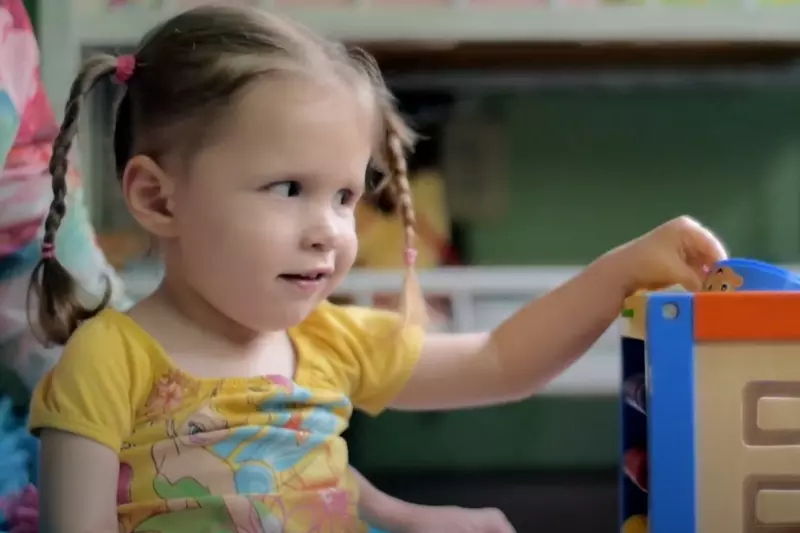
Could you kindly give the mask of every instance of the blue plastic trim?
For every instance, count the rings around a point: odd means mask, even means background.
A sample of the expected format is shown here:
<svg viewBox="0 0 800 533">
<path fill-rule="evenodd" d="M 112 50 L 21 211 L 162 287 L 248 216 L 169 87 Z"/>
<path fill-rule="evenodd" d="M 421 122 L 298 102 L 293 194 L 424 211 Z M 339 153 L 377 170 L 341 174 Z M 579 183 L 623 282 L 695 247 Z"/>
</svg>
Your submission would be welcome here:
<svg viewBox="0 0 800 533">
<path fill-rule="evenodd" d="M 694 400 L 695 388 L 693 295 L 684 293 L 651 294 L 647 308 L 647 353 L 650 378 L 648 392 L 649 444 L 649 491 L 651 495 L 649 514 L 649 533 L 696 533 L 696 502 L 695 433 Z M 676 305 L 678 313 L 674 318 L 665 317 L 662 310 L 668 304 Z"/>
<path fill-rule="evenodd" d="M 732 268 L 740 267 L 741 268 L 759 269 L 767 272 L 774 273 L 780 275 L 793 275 L 790 271 L 773 264 L 747 258 L 730 258 L 718 262 L 717 265 L 724 266 L 729 266 Z"/>
<path fill-rule="evenodd" d="M 734 290 L 743 291 L 749 291 L 800 290 L 800 277 L 789 270 L 767 263 L 751 259 L 737 258 L 732 258 L 717 262 L 714 268 L 727 267 L 731 269 L 742 278 L 742 285 Z"/>
</svg>

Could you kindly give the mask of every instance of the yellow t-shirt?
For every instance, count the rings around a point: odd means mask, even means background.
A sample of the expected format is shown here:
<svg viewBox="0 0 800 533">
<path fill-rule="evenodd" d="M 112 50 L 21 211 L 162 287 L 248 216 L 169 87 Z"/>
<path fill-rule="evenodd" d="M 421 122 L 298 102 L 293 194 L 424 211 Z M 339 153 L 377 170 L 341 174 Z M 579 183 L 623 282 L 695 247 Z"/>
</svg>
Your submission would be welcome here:
<svg viewBox="0 0 800 533">
<path fill-rule="evenodd" d="M 390 340 L 398 323 L 396 315 L 385 311 L 336 305 L 326 302 L 289 333 L 297 349 L 297 366 L 294 380 L 278 376 L 202 380 L 178 369 L 159 344 L 128 316 L 109 309 L 83 324 L 69 341 L 58 364 L 45 377 L 34 392 L 30 417 L 30 429 L 55 428 L 90 438 L 119 452 L 118 509 L 120 532 L 194 533 L 198 532 L 305 533 L 310 531 L 351 533 L 368 530 L 357 516 L 357 486 L 348 474 L 347 443 L 341 438 L 354 406 L 373 414 L 380 412 L 405 383 L 419 356 L 422 334 L 413 328 Z"/>
</svg>

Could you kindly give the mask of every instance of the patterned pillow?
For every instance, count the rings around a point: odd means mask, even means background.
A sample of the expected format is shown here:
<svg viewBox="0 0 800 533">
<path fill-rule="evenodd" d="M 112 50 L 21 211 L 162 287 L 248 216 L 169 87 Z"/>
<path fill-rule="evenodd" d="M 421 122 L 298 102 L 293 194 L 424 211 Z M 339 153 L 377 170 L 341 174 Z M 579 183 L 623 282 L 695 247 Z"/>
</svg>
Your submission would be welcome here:
<svg viewBox="0 0 800 533">
<path fill-rule="evenodd" d="M 0 0 L 0 160 L 3 164 L 0 174 L 0 367 L 13 372 L 29 388 L 55 363 L 60 354 L 60 348 L 45 348 L 34 339 L 29 330 L 26 315 L 26 294 L 29 275 L 39 256 L 43 220 L 47 213 L 52 196 L 49 172 L 47 166 L 58 125 L 40 80 L 38 46 L 22 0 Z M 84 205 L 81 180 L 74 156 L 68 183 L 67 215 L 57 236 L 56 247 L 58 257 L 88 292 L 100 298 L 106 277 L 112 281 L 114 306 L 123 307 L 128 305 L 121 282 L 97 245 L 94 232 Z"/>
</svg>

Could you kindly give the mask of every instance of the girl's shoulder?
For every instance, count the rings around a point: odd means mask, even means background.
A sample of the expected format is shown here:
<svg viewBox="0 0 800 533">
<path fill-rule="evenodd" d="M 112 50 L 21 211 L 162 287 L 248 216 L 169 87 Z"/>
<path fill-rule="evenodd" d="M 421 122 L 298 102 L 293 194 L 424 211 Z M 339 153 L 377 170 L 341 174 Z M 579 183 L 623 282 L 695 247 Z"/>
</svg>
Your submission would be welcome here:
<svg viewBox="0 0 800 533">
<path fill-rule="evenodd" d="M 402 329 L 402 318 L 393 311 L 375 308 L 334 303 L 326 300 L 321 303 L 304 321 L 290 331 L 295 342 L 299 339 L 315 344 L 327 351 L 332 348 L 347 352 L 361 345 L 378 343 L 389 340 Z"/>
<path fill-rule="evenodd" d="M 302 359 L 309 366 L 323 368 L 351 398 L 355 406 L 368 412 L 376 413 L 383 409 L 388 401 L 406 381 L 418 360 L 425 332 L 420 328 L 405 326 L 401 316 L 393 311 L 358 306 L 340 305 L 325 301 L 305 321 L 289 332 Z"/>
<path fill-rule="evenodd" d="M 119 385 L 124 385 L 126 389 L 134 393 L 140 389 L 144 391 L 162 369 L 163 363 L 162 350 L 156 341 L 151 337 L 131 318 L 118 310 L 107 308 L 82 323 L 69 339 L 51 373 L 63 376 L 79 376 L 96 379 L 98 383 L 108 379 L 112 375 Z"/>
<path fill-rule="evenodd" d="M 93 317 L 83 322 L 71 336 L 64 349 L 64 355 L 76 352 L 83 358 L 89 360 L 99 357 L 120 361 L 149 359 L 148 354 L 158 350 L 159 346 L 135 321 L 125 314 L 112 308 L 106 308 Z"/>
<path fill-rule="evenodd" d="M 123 438 L 131 434 L 133 427 L 133 413 L 138 405 L 143 404 L 152 387 L 154 376 L 158 370 L 151 355 L 156 348 L 131 319 L 119 311 L 106 309 L 81 324 L 66 343 L 58 361 L 37 385 L 32 395 L 29 426 L 34 433 L 47 427 L 70 432 L 104 444 L 118 451 Z"/>
</svg>

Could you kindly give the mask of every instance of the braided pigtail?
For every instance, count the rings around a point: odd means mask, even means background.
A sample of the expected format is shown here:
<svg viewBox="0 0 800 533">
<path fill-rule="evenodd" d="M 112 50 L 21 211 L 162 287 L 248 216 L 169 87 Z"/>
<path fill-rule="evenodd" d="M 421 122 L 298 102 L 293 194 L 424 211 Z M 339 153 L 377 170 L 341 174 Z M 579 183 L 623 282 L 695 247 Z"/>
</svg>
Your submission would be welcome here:
<svg viewBox="0 0 800 533">
<path fill-rule="evenodd" d="M 406 268 L 400 303 L 400 309 L 406 325 L 425 326 L 428 320 L 427 309 L 415 266 L 416 254 L 416 219 L 408 176 L 406 153 L 413 145 L 416 135 L 400 116 L 394 106 L 386 106 L 383 112 L 384 143 L 382 156 L 388 179 L 384 182 L 384 186 L 388 187 L 394 199 L 404 227 L 404 263 Z"/>
<path fill-rule="evenodd" d="M 400 303 L 401 314 L 405 325 L 426 326 L 428 321 L 427 308 L 415 267 L 416 253 L 416 220 L 408 177 L 406 154 L 413 146 L 416 140 L 416 134 L 403 119 L 398 112 L 393 97 L 385 83 L 374 57 L 361 48 L 352 47 L 347 49 L 347 54 L 352 65 L 371 82 L 372 87 L 375 92 L 380 116 L 381 129 L 378 133 L 378 148 L 374 156 L 373 162 L 382 175 L 381 179 L 370 184 L 372 188 L 371 193 L 376 204 L 391 207 L 400 214 L 404 230 L 404 263 L 406 268 Z"/>
<path fill-rule="evenodd" d="M 93 309 L 86 309 L 79 300 L 76 281 L 55 256 L 55 240 L 56 234 L 66 214 L 67 186 L 66 178 L 71 146 L 77 133 L 80 112 L 85 98 L 98 81 L 116 72 L 116 59 L 109 55 L 100 55 L 87 61 L 71 87 L 61 128 L 54 142 L 48 169 L 52 177 L 53 198 L 44 225 L 42 256 L 32 272 L 28 292 L 28 318 L 33 331 L 38 333 L 43 343 L 65 344 L 81 322 L 93 316 L 108 304 L 111 294 L 110 284 L 107 279 L 105 294 L 99 306 Z M 33 296 L 38 302 L 38 313 L 32 316 Z"/>
</svg>

